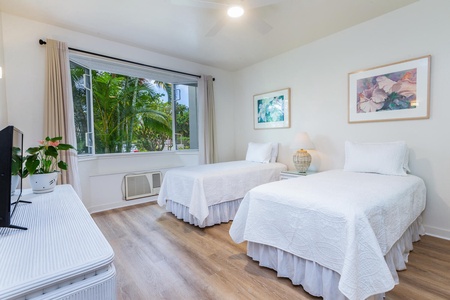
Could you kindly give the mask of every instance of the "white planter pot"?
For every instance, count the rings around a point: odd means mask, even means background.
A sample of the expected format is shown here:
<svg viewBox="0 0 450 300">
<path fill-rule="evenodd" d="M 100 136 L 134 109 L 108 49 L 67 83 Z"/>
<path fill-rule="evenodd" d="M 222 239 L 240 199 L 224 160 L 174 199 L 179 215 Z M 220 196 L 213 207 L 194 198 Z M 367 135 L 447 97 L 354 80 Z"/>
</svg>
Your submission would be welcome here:
<svg viewBox="0 0 450 300">
<path fill-rule="evenodd" d="M 30 175 L 30 183 L 33 193 L 37 193 L 36 194 L 52 192 L 53 191 L 55 187 L 57 182 L 58 172 L 51 172 L 53 173 L 40 174 L 36 174 Z"/>
<path fill-rule="evenodd" d="M 19 175 L 12 175 L 11 180 L 11 195 L 14 195 L 20 179 Z"/>
</svg>

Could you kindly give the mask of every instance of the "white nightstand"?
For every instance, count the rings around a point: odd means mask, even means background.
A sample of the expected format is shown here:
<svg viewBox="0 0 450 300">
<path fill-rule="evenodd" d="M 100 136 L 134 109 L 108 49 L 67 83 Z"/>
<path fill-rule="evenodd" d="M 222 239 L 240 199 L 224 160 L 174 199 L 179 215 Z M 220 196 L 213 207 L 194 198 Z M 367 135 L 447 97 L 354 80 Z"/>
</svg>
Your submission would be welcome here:
<svg viewBox="0 0 450 300">
<path fill-rule="evenodd" d="M 309 171 L 305 172 L 307 173 L 300 173 L 297 171 L 282 171 L 280 174 L 280 180 L 290 179 L 303 176 L 311 175 L 315 173 L 317 172 Z"/>
</svg>

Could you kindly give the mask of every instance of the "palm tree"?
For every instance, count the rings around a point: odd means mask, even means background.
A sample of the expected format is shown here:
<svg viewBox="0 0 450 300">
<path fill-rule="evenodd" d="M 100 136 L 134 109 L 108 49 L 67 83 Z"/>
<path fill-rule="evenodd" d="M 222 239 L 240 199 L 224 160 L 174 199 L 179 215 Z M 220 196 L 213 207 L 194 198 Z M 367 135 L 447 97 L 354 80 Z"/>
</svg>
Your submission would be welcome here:
<svg viewBox="0 0 450 300">
<path fill-rule="evenodd" d="M 155 81 L 157 80 L 153 81 L 153 84 L 158 87 L 166 91 L 168 97 L 168 101 L 171 102 L 172 100 L 172 85 L 173 84 L 160 81 Z"/>
<path fill-rule="evenodd" d="M 172 85 L 160 81 L 154 82 L 147 79 L 127 76 L 101 71 L 91 70 L 92 78 L 92 85 L 93 111 L 95 142 L 95 153 L 106 153 L 129 152 L 135 144 L 142 151 L 157 151 L 163 149 L 163 141 L 172 136 L 172 108 L 170 102 L 163 101 L 163 95 L 155 92 L 155 84 L 165 89 L 170 99 L 172 92 Z M 81 66 L 71 62 L 72 89 L 73 93 L 76 131 L 79 153 L 90 153 L 85 144 L 85 133 L 93 130 L 88 130 L 90 107 L 90 95 L 87 91 L 83 75 L 89 74 L 89 70 Z"/>
<path fill-rule="evenodd" d="M 94 110 L 96 141 L 99 141 L 101 148 L 100 152 L 105 153 L 130 151 L 133 143 L 137 139 L 141 139 L 139 129 L 142 125 L 144 120 L 153 120 L 155 124 L 160 124 L 160 126 L 156 127 L 156 131 L 167 132 L 170 128 L 169 116 L 161 108 L 154 104 L 160 102 L 161 95 L 156 93 L 149 82 L 145 79 L 113 74 L 105 72 L 93 72 Z M 141 149 L 148 151 L 148 149 Z"/>
</svg>

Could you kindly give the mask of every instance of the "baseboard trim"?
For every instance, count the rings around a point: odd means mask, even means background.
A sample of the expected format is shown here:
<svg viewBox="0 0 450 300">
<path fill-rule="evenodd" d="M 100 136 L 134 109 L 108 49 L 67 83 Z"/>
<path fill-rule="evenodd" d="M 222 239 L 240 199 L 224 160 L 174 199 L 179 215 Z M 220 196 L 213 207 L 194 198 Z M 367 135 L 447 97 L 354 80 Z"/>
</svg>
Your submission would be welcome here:
<svg viewBox="0 0 450 300">
<path fill-rule="evenodd" d="M 156 202 L 157 200 L 157 195 L 155 196 L 147 197 L 143 198 L 126 201 L 124 201 L 112 203 L 100 205 L 95 206 L 87 208 L 90 214 L 109 210 L 119 208 L 131 206 L 144 203 L 152 202 Z"/>
<path fill-rule="evenodd" d="M 424 225 L 425 230 L 426 234 L 432 236 L 443 239 L 450 240 L 450 230 L 448 230 L 431 226 L 427 225 Z"/>
</svg>

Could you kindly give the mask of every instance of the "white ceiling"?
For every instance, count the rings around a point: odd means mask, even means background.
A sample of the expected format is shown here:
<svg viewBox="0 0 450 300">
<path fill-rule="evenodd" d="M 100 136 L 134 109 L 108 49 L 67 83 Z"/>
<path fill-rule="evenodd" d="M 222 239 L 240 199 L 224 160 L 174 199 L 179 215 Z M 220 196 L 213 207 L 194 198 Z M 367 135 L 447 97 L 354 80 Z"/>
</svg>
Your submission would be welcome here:
<svg viewBox="0 0 450 300">
<path fill-rule="evenodd" d="M 277 3 L 256 8 L 246 12 L 241 19 L 226 19 L 223 27 L 212 37 L 206 36 L 211 28 L 225 16 L 225 9 L 210 8 L 207 2 L 227 3 L 240 0 L 66 0 L 0 0 L 0 9 L 5 12 L 126 44 L 191 61 L 231 71 L 237 70 L 285 52 L 412 3 L 419 0 L 244 0 L 244 4 L 256 5 L 273 2 Z M 262 35 L 250 21 L 252 17 L 270 24 L 273 29 Z"/>
</svg>

